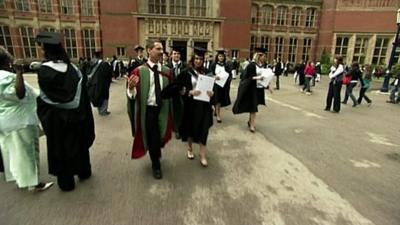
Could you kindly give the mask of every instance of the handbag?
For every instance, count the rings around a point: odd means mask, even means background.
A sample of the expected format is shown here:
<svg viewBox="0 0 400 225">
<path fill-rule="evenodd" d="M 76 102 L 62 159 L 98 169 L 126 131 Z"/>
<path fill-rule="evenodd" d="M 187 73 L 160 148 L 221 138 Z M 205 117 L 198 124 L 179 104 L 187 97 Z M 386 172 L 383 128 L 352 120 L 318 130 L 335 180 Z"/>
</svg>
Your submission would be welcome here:
<svg viewBox="0 0 400 225">
<path fill-rule="evenodd" d="M 351 81 L 352 77 L 350 74 L 345 74 L 343 78 L 343 85 L 349 85 Z"/>
</svg>

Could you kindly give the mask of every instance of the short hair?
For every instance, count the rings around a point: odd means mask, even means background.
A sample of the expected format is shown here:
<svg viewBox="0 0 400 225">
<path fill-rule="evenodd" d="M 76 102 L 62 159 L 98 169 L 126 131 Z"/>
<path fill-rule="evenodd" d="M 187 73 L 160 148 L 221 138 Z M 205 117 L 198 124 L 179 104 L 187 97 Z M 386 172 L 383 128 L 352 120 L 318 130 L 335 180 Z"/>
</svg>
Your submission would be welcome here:
<svg viewBox="0 0 400 225">
<path fill-rule="evenodd" d="M 147 39 L 146 49 L 150 49 L 154 48 L 155 44 L 155 43 L 159 42 L 157 43 L 162 43 L 161 40 L 157 39 L 149 39 L 148 41 Z"/>
<path fill-rule="evenodd" d="M 337 63 L 339 64 L 343 64 L 343 57 L 341 56 L 336 56 Z"/>
<path fill-rule="evenodd" d="M 0 47 L 0 66 L 3 66 L 9 64 L 13 62 L 14 58 L 8 51 L 5 47 L 1 46 Z"/>
</svg>

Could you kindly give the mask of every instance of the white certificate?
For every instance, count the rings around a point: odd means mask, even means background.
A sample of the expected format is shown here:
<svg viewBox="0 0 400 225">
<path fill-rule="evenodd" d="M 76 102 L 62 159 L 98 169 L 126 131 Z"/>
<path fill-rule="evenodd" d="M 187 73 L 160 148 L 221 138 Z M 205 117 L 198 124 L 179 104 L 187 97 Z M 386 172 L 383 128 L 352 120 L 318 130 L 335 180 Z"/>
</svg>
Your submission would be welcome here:
<svg viewBox="0 0 400 225">
<path fill-rule="evenodd" d="M 273 78 L 274 74 L 272 70 L 269 68 L 264 68 L 266 69 L 261 69 L 261 74 L 259 75 L 261 75 L 263 79 L 261 80 L 257 80 L 257 82 L 260 86 L 267 87 L 268 87 L 269 84 Z"/>
<path fill-rule="evenodd" d="M 203 75 L 199 75 L 198 78 L 196 86 L 194 90 L 198 90 L 201 91 L 201 94 L 197 96 L 193 96 L 194 99 L 197 100 L 206 102 L 210 102 L 210 98 L 207 93 L 207 91 L 212 91 L 213 89 L 215 79 L 212 77 L 207 76 Z"/>
<path fill-rule="evenodd" d="M 219 70 L 218 73 L 215 74 L 221 79 L 215 81 L 215 83 L 221 87 L 225 87 L 224 86 L 229 76 L 229 74 L 223 69 L 224 70 Z"/>
</svg>

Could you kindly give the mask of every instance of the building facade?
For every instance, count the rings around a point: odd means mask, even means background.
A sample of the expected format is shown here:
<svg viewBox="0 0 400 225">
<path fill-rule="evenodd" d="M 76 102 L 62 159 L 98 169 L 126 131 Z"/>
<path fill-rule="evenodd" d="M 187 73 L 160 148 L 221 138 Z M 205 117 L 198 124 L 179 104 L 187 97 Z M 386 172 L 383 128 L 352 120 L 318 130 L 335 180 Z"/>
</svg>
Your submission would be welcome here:
<svg viewBox="0 0 400 225">
<path fill-rule="evenodd" d="M 64 36 L 64 45 L 68 53 L 72 59 L 77 59 L 80 57 L 91 57 L 96 49 L 101 49 L 101 36 L 99 18 L 99 0 L 0 0 L 0 45 L 4 46 L 18 59 L 24 59 L 28 61 L 36 60 L 42 58 L 38 47 L 35 42 L 35 38 L 38 32 L 42 30 L 63 32 Z"/>
<path fill-rule="evenodd" d="M 225 48 L 231 57 L 249 58 L 255 47 L 265 47 L 268 51 L 268 61 L 278 58 L 294 63 L 304 60 L 318 60 L 323 53 L 333 56 L 340 55 L 344 57 L 346 62 L 358 61 L 363 64 L 388 64 L 396 30 L 396 11 L 400 6 L 400 0 L 112 0 L 0 0 L 0 45 L 6 46 L 16 57 L 31 60 L 39 58 L 39 51 L 34 42 L 35 35 L 41 30 L 52 30 L 64 32 L 65 38 L 65 47 L 73 59 L 91 56 L 95 50 L 102 50 L 106 58 L 115 55 L 125 59 L 134 56 L 133 46 L 137 44 L 145 45 L 148 38 L 157 38 L 163 42 L 165 50 L 169 52 L 172 46 L 178 46 L 184 49 L 183 56 L 186 60 L 196 46 L 206 48 L 212 52 L 219 48 Z M 395 54 L 395 62 L 399 61 L 400 49 Z"/>
</svg>

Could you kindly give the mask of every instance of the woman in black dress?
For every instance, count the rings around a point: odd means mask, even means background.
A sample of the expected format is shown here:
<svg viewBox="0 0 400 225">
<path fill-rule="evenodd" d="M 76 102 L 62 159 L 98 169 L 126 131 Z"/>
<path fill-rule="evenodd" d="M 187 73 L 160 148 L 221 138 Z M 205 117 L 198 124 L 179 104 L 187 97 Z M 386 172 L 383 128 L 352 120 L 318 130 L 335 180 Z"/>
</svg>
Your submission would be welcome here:
<svg viewBox="0 0 400 225">
<path fill-rule="evenodd" d="M 205 50 L 199 49 L 195 49 L 195 53 L 191 58 L 189 62 L 189 67 L 181 72 L 177 79 L 177 83 L 185 87 L 186 93 L 182 96 L 183 100 L 183 114 L 179 132 L 183 142 L 188 142 L 188 148 L 187 155 L 188 159 L 194 159 L 192 143 L 198 143 L 200 146 L 200 164 L 205 167 L 208 165 L 207 158 L 207 151 L 206 147 L 209 128 L 213 125 L 212 112 L 212 107 L 210 102 L 199 101 L 194 99 L 193 96 L 197 96 L 201 94 L 200 90 L 195 90 L 197 82 L 198 76 L 207 74 L 203 65 Z M 212 98 L 214 92 L 210 91 L 206 93 Z"/>
<path fill-rule="evenodd" d="M 230 89 L 230 85 L 232 78 L 231 67 L 230 69 L 226 62 L 225 50 L 218 50 L 215 59 L 214 63 L 211 66 L 211 70 L 216 79 L 216 80 L 220 80 L 219 75 L 222 71 L 224 71 L 229 74 L 229 76 L 226 82 L 223 87 L 222 87 L 217 84 L 214 85 L 214 91 L 213 104 L 215 107 L 215 111 L 214 115 L 216 116 L 218 124 L 222 122 L 221 117 L 221 113 L 220 109 L 231 104 L 230 95 L 229 96 Z"/>
<path fill-rule="evenodd" d="M 265 105 L 264 88 L 257 88 L 257 81 L 262 79 L 261 73 L 261 69 L 265 67 L 266 58 L 265 49 L 261 48 L 256 48 L 255 50 L 256 52 L 251 63 L 247 66 L 245 71 L 243 75 L 243 78 L 239 86 L 237 98 L 233 107 L 233 113 L 236 114 L 243 113 L 247 112 L 250 113 L 248 123 L 249 130 L 254 133 L 255 131 L 255 122 L 256 114 L 258 111 L 258 105 Z"/>
</svg>

